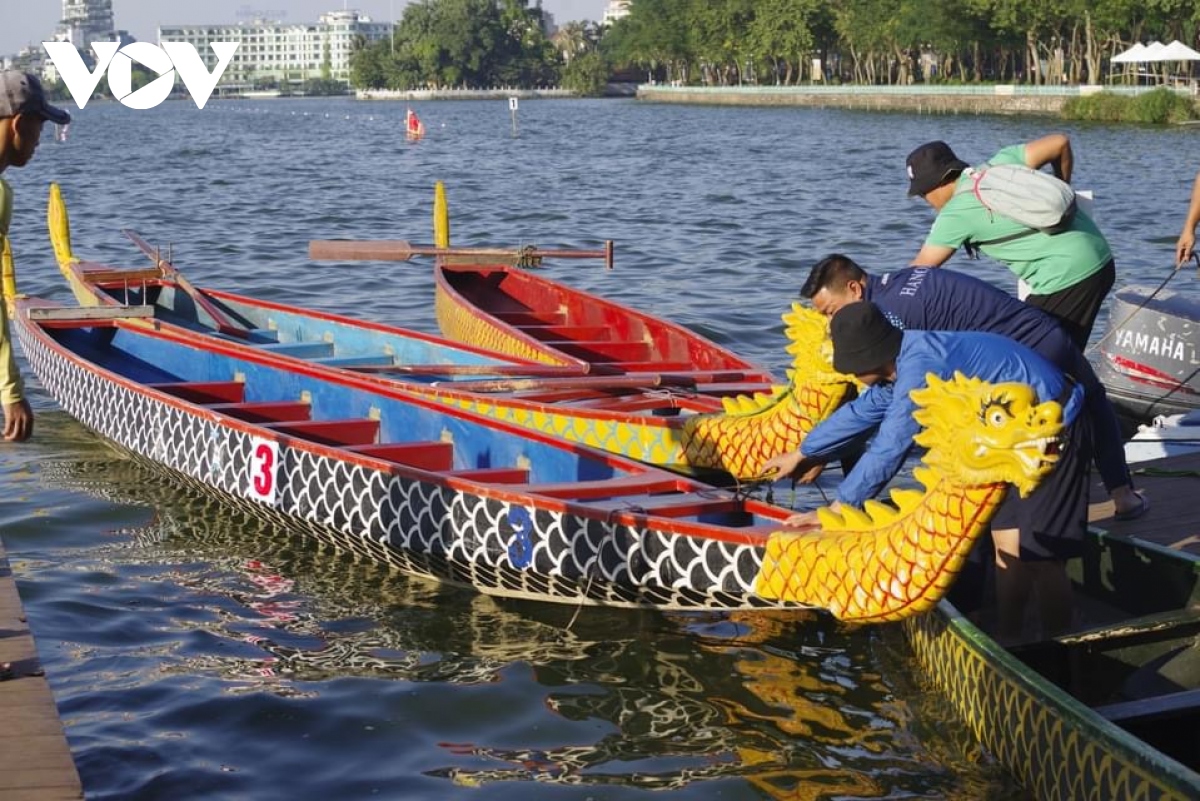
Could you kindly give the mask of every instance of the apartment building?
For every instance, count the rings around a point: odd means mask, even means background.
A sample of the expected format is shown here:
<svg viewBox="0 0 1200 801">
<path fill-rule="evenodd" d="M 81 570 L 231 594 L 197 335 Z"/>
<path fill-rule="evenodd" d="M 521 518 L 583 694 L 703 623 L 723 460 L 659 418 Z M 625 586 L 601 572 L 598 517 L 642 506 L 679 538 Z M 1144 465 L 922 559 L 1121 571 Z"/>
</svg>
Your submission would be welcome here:
<svg viewBox="0 0 1200 801">
<path fill-rule="evenodd" d="M 213 42 L 238 42 L 239 46 L 221 81 L 224 86 L 274 83 L 280 86 L 301 84 L 308 80 L 326 77 L 345 82 L 349 81 L 350 57 L 358 41 L 367 43 L 388 39 L 394 25 L 389 22 L 375 22 L 368 16 L 352 9 L 323 13 L 317 23 L 289 23 L 261 19 L 230 24 L 203 24 L 160 26 L 158 32 L 159 42 L 183 42 L 192 44 L 211 70 L 218 58 L 208 45 Z"/>
</svg>

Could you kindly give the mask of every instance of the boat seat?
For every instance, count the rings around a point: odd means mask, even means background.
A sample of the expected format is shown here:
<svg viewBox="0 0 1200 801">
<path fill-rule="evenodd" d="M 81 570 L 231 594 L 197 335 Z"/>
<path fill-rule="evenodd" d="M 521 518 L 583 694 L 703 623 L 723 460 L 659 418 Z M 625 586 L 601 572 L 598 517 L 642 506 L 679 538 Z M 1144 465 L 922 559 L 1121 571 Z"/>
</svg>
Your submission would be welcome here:
<svg viewBox="0 0 1200 801">
<path fill-rule="evenodd" d="M 163 276 L 158 267 L 135 268 L 118 268 L 101 265 L 97 265 L 93 267 L 86 267 L 81 272 L 83 277 L 90 283 L 106 289 L 119 288 L 132 283 L 140 284 L 144 282 L 150 283 L 160 281 Z"/>
<path fill-rule="evenodd" d="M 346 449 L 351 452 L 419 469 L 440 472 L 451 469 L 453 465 L 453 445 L 447 442 L 433 441 L 420 442 L 392 443 L 375 443 L 351 446 Z"/>
<path fill-rule="evenodd" d="M 210 410 L 241 420 L 256 423 L 271 423 L 310 420 L 311 410 L 309 403 L 288 401 L 268 402 L 224 403 L 208 405 Z"/>
<path fill-rule="evenodd" d="M 719 396 L 723 397 L 727 396 L 748 395 L 771 392 L 772 386 L 768 383 L 760 382 L 737 382 L 702 384 L 697 385 L 696 390 L 707 395 Z"/>
<path fill-rule="evenodd" d="M 517 326 L 523 330 L 543 340 L 577 341 L 584 340 L 591 340 L 602 341 L 611 339 L 611 329 L 598 325 L 552 325 L 548 324 L 535 326 Z"/>
<path fill-rule="evenodd" d="M 187 401 L 200 404 L 243 403 L 245 386 L 243 382 L 232 381 L 216 381 L 214 382 L 170 382 L 150 383 L 145 386 Z"/>
<path fill-rule="evenodd" d="M 617 369 L 625 373 L 645 373 L 650 372 L 665 373 L 684 372 L 693 370 L 693 365 L 687 362 L 618 360 L 603 363 L 603 367 Z"/>
<path fill-rule="evenodd" d="M 653 356 L 651 344 L 645 341 L 623 340 L 555 340 L 543 339 L 542 343 L 570 355 L 585 358 L 591 361 L 608 362 L 649 361 Z"/>
<path fill-rule="evenodd" d="M 260 346 L 273 344 L 278 342 L 277 332 L 270 329 L 246 329 L 246 335 L 242 336 L 215 331 L 211 332 L 213 337 L 243 344 L 249 343 Z"/>
<path fill-rule="evenodd" d="M 655 475 L 635 475 L 599 480 L 530 485 L 527 489 L 530 493 L 570 500 L 591 500 L 636 495 L 645 495 L 656 492 L 676 492 L 682 486 L 689 486 L 682 477 Z"/>
<path fill-rule="evenodd" d="M 662 416 L 673 416 L 679 413 L 678 407 L 673 406 L 669 398 L 647 396 L 641 393 L 634 393 L 626 396 L 608 396 L 597 398 L 589 398 L 570 403 L 571 408 L 580 409 L 600 410 L 625 413 L 652 412 L 662 410 Z"/>
<path fill-rule="evenodd" d="M 1156 722 L 1175 717 L 1200 715 L 1200 688 L 1194 688 L 1138 700 L 1119 702 L 1093 708 L 1097 713 L 1106 719 L 1125 727 Z"/>
<path fill-rule="evenodd" d="M 321 341 L 293 341 L 291 342 L 273 342 L 260 345 L 260 349 L 269 353 L 303 359 L 315 359 L 323 357 L 330 357 L 334 355 L 334 347 L 332 343 Z"/>
<path fill-rule="evenodd" d="M 320 357 L 310 360 L 314 363 L 325 366 L 343 368 L 353 368 L 395 366 L 395 359 L 392 354 L 380 353 L 338 356 Z"/>
<path fill-rule="evenodd" d="M 495 312 L 490 315 L 495 318 L 514 327 L 518 328 L 567 325 L 568 321 L 567 313 L 557 311 L 528 309 L 503 312 Z"/>
<path fill-rule="evenodd" d="M 527 484 L 529 477 L 529 470 L 522 468 L 478 468 L 447 471 L 443 475 L 466 479 L 482 483 L 501 484 Z"/>
<path fill-rule="evenodd" d="M 271 423 L 264 426 L 279 433 L 326 445 L 341 446 L 370 444 L 376 442 L 379 426 L 379 421 L 367 418 L 351 418 L 349 419 Z"/>
<path fill-rule="evenodd" d="M 714 497 L 701 493 L 669 493 L 659 495 L 631 496 L 619 497 L 595 502 L 596 506 L 616 512 L 644 513 L 656 516 L 678 518 L 699 516 L 709 514 L 738 512 L 744 507 L 739 499 L 727 496 Z"/>
</svg>

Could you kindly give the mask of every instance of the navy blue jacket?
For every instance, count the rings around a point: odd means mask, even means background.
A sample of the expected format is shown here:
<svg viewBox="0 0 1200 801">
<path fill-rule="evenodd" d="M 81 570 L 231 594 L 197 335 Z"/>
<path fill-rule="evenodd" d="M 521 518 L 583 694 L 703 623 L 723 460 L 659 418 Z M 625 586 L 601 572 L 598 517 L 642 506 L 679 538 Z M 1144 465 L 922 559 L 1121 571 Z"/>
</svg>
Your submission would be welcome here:
<svg viewBox="0 0 1200 801">
<path fill-rule="evenodd" d="M 982 331 L 1009 337 L 1031 349 L 1082 382 L 1084 377 L 1075 375 L 1077 348 L 1055 318 L 978 278 L 943 268 L 910 267 L 879 276 L 867 275 L 865 299 L 875 303 L 894 325 L 902 329 L 962 331 Z"/>
<path fill-rule="evenodd" d="M 1124 437 L 1118 420 L 1104 388 L 1091 365 L 1055 318 L 978 278 L 944 268 L 911 267 L 878 276 L 867 275 L 864 299 L 875 303 L 898 328 L 916 330 L 981 331 L 1005 336 L 1029 348 L 1075 379 L 1085 390 L 1088 416 L 1093 427 L 1095 446 L 1094 457 L 1104 483 L 1109 490 L 1132 483 L 1122 444 Z"/>
</svg>

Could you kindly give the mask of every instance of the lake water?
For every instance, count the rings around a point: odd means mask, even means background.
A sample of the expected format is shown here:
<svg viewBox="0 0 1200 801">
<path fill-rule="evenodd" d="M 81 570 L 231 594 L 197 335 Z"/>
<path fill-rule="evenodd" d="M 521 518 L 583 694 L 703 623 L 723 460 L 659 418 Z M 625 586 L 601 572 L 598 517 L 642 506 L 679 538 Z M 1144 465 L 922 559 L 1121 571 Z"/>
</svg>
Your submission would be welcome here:
<svg viewBox="0 0 1200 801">
<path fill-rule="evenodd" d="M 0 527 L 89 799 L 628 799 L 654 796 L 674 799 L 1021 798 L 1022 794 L 924 684 L 896 627 L 848 628 L 818 617 L 764 614 L 672 615 L 500 601 L 402 576 L 253 519 L 121 457 L 56 408 L 25 370 L 38 420 L 31 443 L 0 446 Z M 616 240 L 617 270 L 578 260 L 552 264 L 553 277 L 676 320 L 777 370 L 787 362 L 780 319 L 815 259 L 839 250 L 880 271 L 907 264 L 932 217 L 926 206 L 905 197 L 904 156 L 924 140 L 944 138 L 969 162 L 1060 127 L 1048 120 L 661 106 L 625 101 L 521 101 L 516 135 L 506 102 L 427 103 L 417 107 L 429 134 L 416 144 L 403 139 L 403 104 L 278 100 L 210 103 L 202 112 L 185 100 L 142 112 L 99 102 L 78 113 L 64 144 L 47 137 L 31 166 L 6 172 L 17 194 L 13 239 L 21 291 L 67 300 L 45 235 L 45 190 L 51 180 L 62 183 L 80 258 L 123 265 L 149 264 L 119 232 L 131 227 L 166 250 L 195 283 L 435 331 L 429 263 L 335 265 L 307 261 L 307 242 L 315 238 L 395 238 L 430 242 L 433 183 L 446 182 L 455 245 L 585 247 Z M 1097 216 L 1117 254 L 1119 283 L 1158 283 L 1167 275 L 1195 171 L 1200 131 L 1186 128 L 1072 127 L 1077 186 L 1096 190 Z M 1012 288 L 1004 269 L 956 257 L 954 264 Z M 1190 286 L 1196 277 L 1184 271 L 1172 288 Z"/>
</svg>

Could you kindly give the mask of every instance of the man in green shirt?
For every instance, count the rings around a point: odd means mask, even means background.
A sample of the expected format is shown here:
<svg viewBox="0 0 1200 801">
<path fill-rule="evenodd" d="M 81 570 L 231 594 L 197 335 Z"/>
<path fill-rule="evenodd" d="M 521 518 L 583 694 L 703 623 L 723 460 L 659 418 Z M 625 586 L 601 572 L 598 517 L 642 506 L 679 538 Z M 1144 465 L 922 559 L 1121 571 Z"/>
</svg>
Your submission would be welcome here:
<svg viewBox="0 0 1200 801">
<path fill-rule="evenodd" d="M 1010 268 L 1030 289 L 1025 301 L 1056 317 L 1080 350 L 1085 350 L 1101 303 L 1115 282 L 1115 265 L 1109 244 L 1092 219 L 1083 210 L 1076 211 L 1067 230 L 1054 234 L 1035 232 L 1017 222 L 988 210 L 972 189 L 969 165 L 958 158 L 947 144 L 937 140 L 916 148 L 908 157 L 909 194 L 923 197 L 938 213 L 924 244 L 911 265 L 929 267 L 942 265 L 961 246 L 980 243 L 979 250 Z M 1001 164 L 1020 164 L 1036 169 L 1049 165 L 1057 177 L 1069 183 L 1073 164 L 1072 150 L 1067 135 L 1053 134 L 1019 145 L 1005 147 L 978 169 Z"/>
<path fill-rule="evenodd" d="M 47 104 L 40 82 L 35 75 L 14 70 L 0 71 L 0 174 L 9 166 L 20 167 L 26 165 L 33 156 L 39 142 L 43 124 L 46 120 L 65 125 L 71 118 L 66 111 Z M 23 393 L 23 385 L 15 362 L 8 322 L 7 298 L 0 305 L 0 405 L 3 409 L 4 421 L 3 438 L 9 441 L 27 440 L 33 429 L 33 412 Z M 12 192 L 7 182 L 0 178 L 0 263 L 4 267 L 3 284 L 6 295 L 13 290 L 9 249 L 7 239 L 12 213 Z"/>
</svg>

